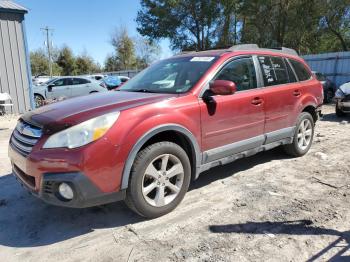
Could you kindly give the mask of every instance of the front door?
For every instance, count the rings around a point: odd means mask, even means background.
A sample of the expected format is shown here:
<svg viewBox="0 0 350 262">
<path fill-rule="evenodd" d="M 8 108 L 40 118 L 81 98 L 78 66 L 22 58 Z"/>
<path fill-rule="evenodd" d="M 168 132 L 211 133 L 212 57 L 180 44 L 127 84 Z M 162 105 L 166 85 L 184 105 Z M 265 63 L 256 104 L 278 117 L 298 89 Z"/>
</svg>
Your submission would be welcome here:
<svg viewBox="0 0 350 262">
<path fill-rule="evenodd" d="M 264 105 L 264 93 L 263 89 L 257 88 L 257 75 L 252 57 L 242 57 L 228 62 L 212 80 L 226 80 L 234 82 L 238 88 L 236 94 L 221 96 L 213 96 L 214 102 L 210 103 L 200 100 L 202 136 L 202 151 L 204 151 L 204 162 L 207 163 L 230 155 L 248 150 L 262 145 L 265 139 L 264 134 L 264 124 L 265 120 Z"/>
<path fill-rule="evenodd" d="M 47 98 L 52 99 L 67 98 L 71 96 L 71 88 L 70 90 L 71 83 L 71 79 L 69 78 L 61 78 L 51 83 L 48 88 L 47 93 Z"/>
</svg>

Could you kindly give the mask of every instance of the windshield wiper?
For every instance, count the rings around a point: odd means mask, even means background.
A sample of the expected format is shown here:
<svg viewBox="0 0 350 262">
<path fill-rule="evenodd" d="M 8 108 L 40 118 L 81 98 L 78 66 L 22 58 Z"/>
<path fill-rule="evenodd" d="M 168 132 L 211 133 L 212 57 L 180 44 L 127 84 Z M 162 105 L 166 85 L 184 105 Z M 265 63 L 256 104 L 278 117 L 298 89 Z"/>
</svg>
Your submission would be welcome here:
<svg viewBox="0 0 350 262">
<path fill-rule="evenodd" d="M 157 92 L 146 89 L 130 89 L 128 90 L 123 90 L 121 91 L 136 92 L 151 93 L 155 93 Z"/>
</svg>

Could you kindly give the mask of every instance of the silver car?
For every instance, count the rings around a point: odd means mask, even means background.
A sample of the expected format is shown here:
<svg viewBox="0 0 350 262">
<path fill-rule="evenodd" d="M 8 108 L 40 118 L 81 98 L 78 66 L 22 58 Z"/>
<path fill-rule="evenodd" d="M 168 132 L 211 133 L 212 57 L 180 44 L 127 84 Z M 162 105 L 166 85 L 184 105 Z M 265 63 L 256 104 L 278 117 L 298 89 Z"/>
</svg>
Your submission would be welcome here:
<svg viewBox="0 0 350 262">
<path fill-rule="evenodd" d="M 86 77 L 62 77 L 58 78 L 55 78 L 47 82 L 42 86 L 33 86 L 35 103 L 36 107 L 39 107 L 43 105 L 45 100 L 56 100 L 64 98 L 64 99 L 72 97 L 80 96 L 94 93 L 99 92 L 107 92 L 108 90 L 101 85 L 96 81 Z"/>
<path fill-rule="evenodd" d="M 349 82 L 340 86 L 337 90 L 335 94 L 336 108 L 336 115 L 340 117 L 344 116 L 346 114 L 350 114 L 350 82 Z"/>
</svg>

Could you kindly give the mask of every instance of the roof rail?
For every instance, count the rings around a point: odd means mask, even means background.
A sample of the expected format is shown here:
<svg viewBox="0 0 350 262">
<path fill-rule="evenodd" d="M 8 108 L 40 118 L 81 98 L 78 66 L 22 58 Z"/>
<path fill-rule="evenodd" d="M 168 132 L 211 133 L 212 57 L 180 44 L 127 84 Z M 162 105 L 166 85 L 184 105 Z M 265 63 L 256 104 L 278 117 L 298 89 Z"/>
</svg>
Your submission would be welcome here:
<svg viewBox="0 0 350 262">
<path fill-rule="evenodd" d="M 252 50 L 264 50 L 272 52 L 276 52 L 283 53 L 291 55 L 299 56 L 299 54 L 293 49 L 284 47 L 268 48 L 258 48 L 260 47 L 256 44 L 240 44 L 242 45 L 237 45 L 233 46 L 228 49 L 229 51 L 233 51 Z"/>
<path fill-rule="evenodd" d="M 227 49 L 230 51 L 234 51 L 247 50 L 254 50 L 259 49 L 259 46 L 256 44 L 238 44 L 240 45 L 235 45 Z"/>
</svg>

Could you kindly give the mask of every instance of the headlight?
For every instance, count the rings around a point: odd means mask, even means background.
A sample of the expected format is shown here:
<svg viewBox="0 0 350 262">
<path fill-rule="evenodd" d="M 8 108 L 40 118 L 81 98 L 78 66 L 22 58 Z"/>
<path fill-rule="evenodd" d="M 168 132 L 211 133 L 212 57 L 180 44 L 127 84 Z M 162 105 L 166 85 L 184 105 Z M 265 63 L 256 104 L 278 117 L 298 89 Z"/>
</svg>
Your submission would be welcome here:
<svg viewBox="0 0 350 262">
<path fill-rule="evenodd" d="M 42 148 L 71 148 L 69 149 L 80 147 L 87 144 L 92 142 L 102 137 L 116 121 L 118 119 L 120 112 L 115 112 L 104 115 L 91 119 L 62 131 L 59 132 L 51 136 L 46 142 Z"/>
<path fill-rule="evenodd" d="M 344 98 L 345 96 L 345 95 L 341 89 L 340 88 L 336 90 L 335 94 L 335 98 Z"/>
</svg>

